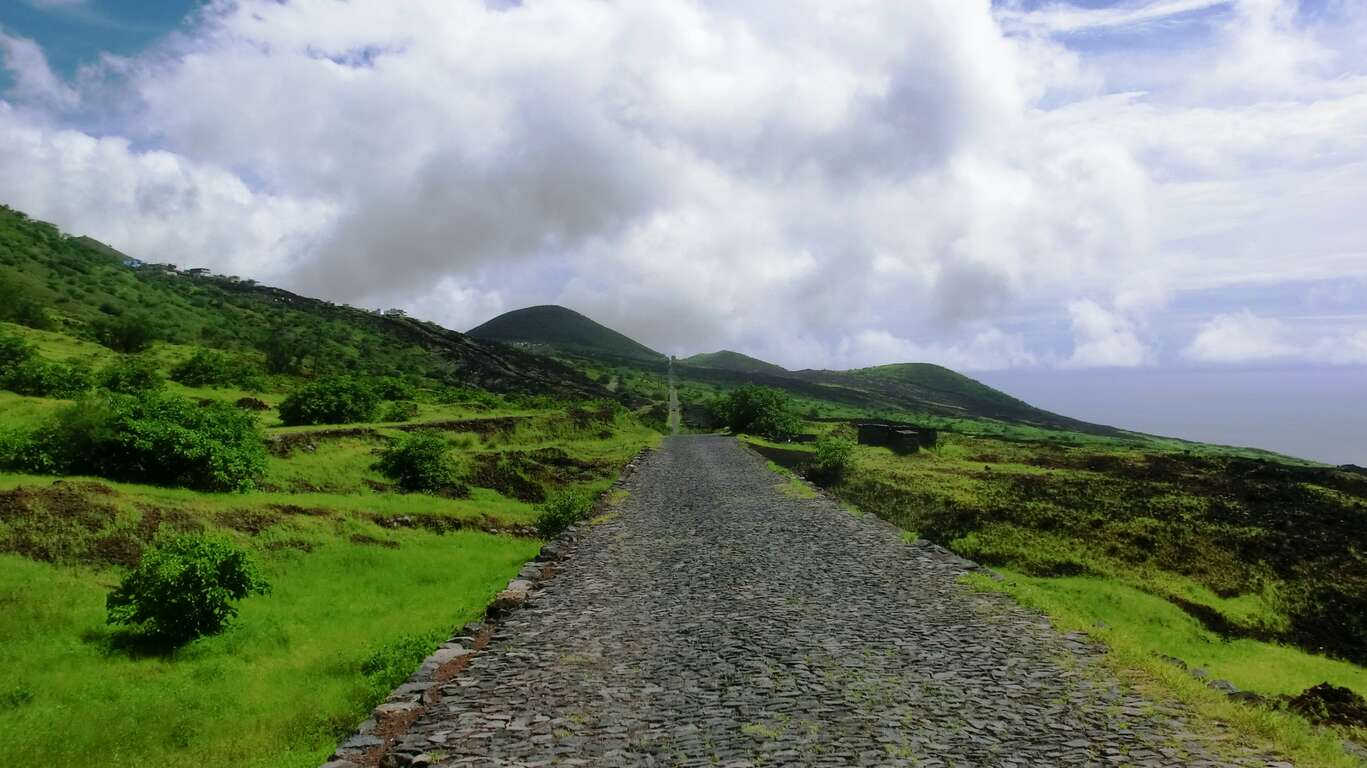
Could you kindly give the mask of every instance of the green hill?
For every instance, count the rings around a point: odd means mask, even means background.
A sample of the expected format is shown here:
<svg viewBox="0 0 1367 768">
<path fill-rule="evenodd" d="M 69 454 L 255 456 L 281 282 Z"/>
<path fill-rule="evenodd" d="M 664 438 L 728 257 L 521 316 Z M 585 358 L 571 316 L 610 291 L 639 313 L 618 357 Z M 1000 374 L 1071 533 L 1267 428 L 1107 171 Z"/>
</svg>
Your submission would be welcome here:
<svg viewBox="0 0 1367 768">
<path fill-rule="evenodd" d="M 789 373 L 784 368 L 740 353 L 728 350 L 723 350 L 713 353 L 702 353 L 678 360 L 675 363 L 693 367 L 726 370 L 744 373 L 764 373 L 776 375 L 783 375 Z"/>
<path fill-rule="evenodd" d="M 469 331 L 468 335 L 478 339 L 519 346 L 535 351 L 548 351 L 591 356 L 605 356 L 638 361 L 663 362 L 667 357 L 575 311 L 557 305 L 542 305 L 511 311 L 494 318 Z"/>
<path fill-rule="evenodd" d="M 894 407 L 909 408 L 943 416 L 989 419 L 1048 428 L 1097 434 L 1118 434 L 1119 430 L 1074 419 L 1042 410 L 964 375 L 938 365 L 923 363 L 902 363 L 844 371 L 799 371 L 796 375 L 807 381 L 825 386 L 855 391 L 875 401 L 880 401 Z"/>
</svg>

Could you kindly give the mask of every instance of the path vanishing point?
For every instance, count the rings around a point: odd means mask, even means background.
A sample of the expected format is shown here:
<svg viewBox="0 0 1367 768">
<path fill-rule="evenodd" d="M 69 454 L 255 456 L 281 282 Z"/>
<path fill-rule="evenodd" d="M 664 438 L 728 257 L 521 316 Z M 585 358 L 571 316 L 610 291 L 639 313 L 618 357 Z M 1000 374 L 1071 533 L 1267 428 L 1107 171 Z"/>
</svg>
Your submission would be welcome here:
<svg viewBox="0 0 1367 768">
<path fill-rule="evenodd" d="M 786 482 L 734 439 L 714 436 L 670 436 L 624 484 L 628 498 L 587 529 L 525 604 L 500 622 L 491 638 L 401 737 L 409 753 L 396 764 L 447 766 L 1287 766 L 1191 726 L 1177 707 L 1141 697 L 1119 681 L 1084 635 L 1058 633 L 1047 620 L 1000 595 L 975 592 L 957 581 L 970 564 L 936 547 L 905 542 L 890 525 L 849 512 L 825 497 L 799 498 L 782 490 Z"/>
</svg>

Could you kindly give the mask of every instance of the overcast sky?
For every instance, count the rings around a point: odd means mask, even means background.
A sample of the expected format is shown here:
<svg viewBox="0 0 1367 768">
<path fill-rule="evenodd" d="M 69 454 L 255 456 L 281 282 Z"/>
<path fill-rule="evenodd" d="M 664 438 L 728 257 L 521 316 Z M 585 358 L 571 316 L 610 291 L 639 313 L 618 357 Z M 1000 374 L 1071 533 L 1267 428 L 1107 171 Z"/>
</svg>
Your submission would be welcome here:
<svg viewBox="0 0 1367 768">
<path fill-rule="evenodd" d="M 502 311 L 536 303 L 565 303 L 668 353 L 735 348 L 793 367 L 836 367 L 924 359 L 967 370 L 1367 365 L 1367 4 L 1357 0 L 1136 0 L 1115 3 L 823 0 L 529 0 L 519 3 L 452 0 L 247 0 L 231 3 L 10 0 L 0 10 L 0 201 L 146 260 L 207 267 L 366 307 L 398 307 L 462 330 Z"/>
</svg>

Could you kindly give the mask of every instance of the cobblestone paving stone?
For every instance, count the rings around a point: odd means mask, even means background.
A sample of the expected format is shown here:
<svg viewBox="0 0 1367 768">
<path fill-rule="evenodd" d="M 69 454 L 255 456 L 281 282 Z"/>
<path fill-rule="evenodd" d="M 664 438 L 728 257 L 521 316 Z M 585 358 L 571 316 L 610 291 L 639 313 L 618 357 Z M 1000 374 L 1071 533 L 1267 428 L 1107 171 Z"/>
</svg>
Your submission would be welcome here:
<svg viewBox="0 0 1367 768">
<path fill-rule="evenodd" d="M 853 515 L 826 498 L 795 499 L 778 491 L 779 480 L 758 458 L 727 437 L 670 437 L 624 485 L 631 493 L 611 519 L 592 526 L 523 607 L 500 623 L 488 646 L 442 688 L 444 698 L 425 712 L 402 739 L 407 758 L 442 766 L 640 765 L 645 766 L 1051 766 L 1075 765 L 1202 766 L 1287 765 L 1190 731 L 1177 709 L 1155 704 L 1126 689 L 1097 662 L 1098 651 L 1084 637 L 1064 635 L 1002 596 L 975 594 L 955 581 L 967 563 L 935 548 L 908 544 L 882 522 Z"/>
</svg>

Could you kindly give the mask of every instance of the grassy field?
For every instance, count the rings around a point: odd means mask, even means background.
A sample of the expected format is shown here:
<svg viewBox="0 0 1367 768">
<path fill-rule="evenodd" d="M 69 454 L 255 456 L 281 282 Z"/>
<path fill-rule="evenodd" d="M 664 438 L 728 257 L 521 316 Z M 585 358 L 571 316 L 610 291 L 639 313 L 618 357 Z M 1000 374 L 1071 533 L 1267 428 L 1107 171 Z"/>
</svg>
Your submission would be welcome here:
<svg viewBox="0 0 1367 768">
<path fill-rule="evenodd" d="M 21 764 L 264 766 L 316 766 L 397 681 L 369 679 L 359 671 L 365 658 L 416 636 L 430 649 L 481 610 L 540 544 L 533 538 L 478 530 L 525 530 L 536 517 L 533 504 L 475 483 L 508 481 L 507 476 L 471 477 L 468 499 L 396 492 L 373 470 L 374 451 L 387 437 L 382 430 L 370 437 L 319 440 L 311 449 L 271 458 L 264 490 L 240 494 L 213 494 L 84 478 L 0 475 L 0 568 L 0 753 Z M 104 596 L 159 530 L 208 530 L 232 536 L 262 564 L 273 588 L 269 596 L 247 598 L 229 631 L 164 655 L 141 655 L 104 624 Z M 543 413 L 504 433 L 450 435 L 465 473 L 496 460 L 525 481 L 516 488 L 573 486 L 593 492 L 605 490 L 621 463 L 659 436 L 620 417 L 579 430 L 561 421 L 560 413 Z"/>
<path fill-rule="evenodd" d="M 0 473 L 0 752 L 16 764 L 116 766 L 317 766 L 400 679 L 366 677 L 362 666 L 369 657 L 401 654 L 400 669 L 409 669 L 462 623 L 480 616 L 485 605 L 541 544 L 530 533 L 538 502 L 548 490 L 571 487 L 595 493 L 605 490 L 623 462 L 660 437 L 620 409 L 497 407 L 422 401 L 419 421 L 302 428 L 279 427 L 274 408 L 259 415 L 271 453 L 257 491 L 212 493 L 98 479 Z M 262 566 L 273 588 L 269 595 L 246 598 L 228 631 L 168 652 L 149 653 L 105 624 L 104 597 L 156 536 L 167 531 L 203 531 L 230 536 Z M 451 448 L 462 487 L 453 494 L 403 493 L 374 467 L 380 448 L 428 420 Z M 5 428 L 32 429 L 65 403 L 0 392 Z M 181 388 L 186 396 L 231 400 L 239 392 Z M 277 405 L 281 392 L 250 394 Z"/>
</svg>

